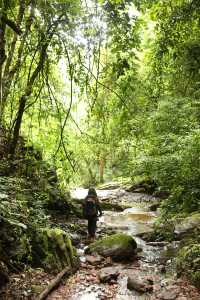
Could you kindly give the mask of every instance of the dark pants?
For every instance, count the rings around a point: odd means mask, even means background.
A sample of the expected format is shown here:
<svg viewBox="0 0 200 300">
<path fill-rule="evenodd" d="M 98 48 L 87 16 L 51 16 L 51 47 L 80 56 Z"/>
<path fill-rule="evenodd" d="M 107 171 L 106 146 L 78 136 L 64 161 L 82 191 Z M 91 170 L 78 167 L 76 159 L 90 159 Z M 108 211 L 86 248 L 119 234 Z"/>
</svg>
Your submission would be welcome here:
<svg viewBox="0 0 200 300">
<path fill-rule="evenodd" d="M 97 217 L 95 216 L 93 217 L 89 217 L 88 220 L 88 234 L 92 237 L 94 237 L 96 232 L 97 226 Z"/>
</svg>

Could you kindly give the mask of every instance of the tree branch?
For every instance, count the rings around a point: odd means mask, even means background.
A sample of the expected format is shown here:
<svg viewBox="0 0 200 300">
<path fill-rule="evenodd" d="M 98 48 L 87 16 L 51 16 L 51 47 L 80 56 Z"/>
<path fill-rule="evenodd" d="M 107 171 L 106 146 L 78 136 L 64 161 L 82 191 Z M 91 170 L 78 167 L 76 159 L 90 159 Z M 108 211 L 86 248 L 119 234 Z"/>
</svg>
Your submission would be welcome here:
<svg viewBox="0 0 200 300">
<path fill-rule="evenodd" d="M 13 30 L 16 34 L 20 35 L 22 34 L 22 30 L 14 23 L 16 22 L 14 22 L 6 17 L 7 16 L 2 16 L 2 21 Z"/>
</svg>

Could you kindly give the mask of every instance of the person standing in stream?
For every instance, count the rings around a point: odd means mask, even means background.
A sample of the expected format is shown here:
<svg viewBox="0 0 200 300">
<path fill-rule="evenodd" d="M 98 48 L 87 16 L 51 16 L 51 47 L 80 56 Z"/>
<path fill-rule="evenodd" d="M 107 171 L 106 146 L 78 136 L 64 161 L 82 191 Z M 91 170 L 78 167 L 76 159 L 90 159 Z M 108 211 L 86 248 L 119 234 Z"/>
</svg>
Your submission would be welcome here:
<svg viewBox="0 0 200 300">
<path fill-rule="evenodd" d="M 88 193 L 84 201 L 83 209 L 83 213 L 84 217 L 88 220 L 88 237 L 92 240 L 94 240 L 97 227 L 97 221 L 99 216 L 102 216 L 102 211 L 100 205 L 99 200 L 97 196 L 96 190 L 93 188 L 89 188 Z"/>
</svg>

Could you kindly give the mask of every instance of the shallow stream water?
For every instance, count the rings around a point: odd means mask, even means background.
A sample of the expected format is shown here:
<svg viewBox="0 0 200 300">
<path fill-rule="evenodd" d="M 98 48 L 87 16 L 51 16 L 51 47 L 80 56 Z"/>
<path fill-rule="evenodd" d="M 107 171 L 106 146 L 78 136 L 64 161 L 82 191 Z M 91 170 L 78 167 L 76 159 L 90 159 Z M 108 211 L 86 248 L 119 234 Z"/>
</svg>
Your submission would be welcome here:
<svg viewBox="0 0 200 300">
<path fill-rule="evenodd" d="M 156 212 L 149 211 L 147 203 L 151 202 L 151 196 L 137 193 L 128 193 L 120 189 L 114 190 L 96 190 L 101 202 L 105 199 L 113 199 L 119 203 L 121 203 L 126 197 L 132 207 L 124 210 L 123 212 L 104 211 L 103 215 L 98 222 L 97 239 L 98 237 L 98 232 L 101 232 L 102 228 L 108 228 L 131 235 L 135 238 L 139 249 L 141 247 L 140 260 L 140 269 L 143 274 L 159 274 L 159 278 L 161 275 L 158 266 L 158 261 L 161 255 L 162 249 L 161 247 L 149 246 L 140 238 L 136 235 L 152 231 L 152 226 L 158 216 Z M 146 294 L 142 295 L 136 292 L 127 290 L 127 276 L 122 276 L 118 281 L 118 287 L 116 299 L 121 300 L 143 300 L 152 299 Z M 94 300 L 103 299 L 99 296 L 98 289 L 95 287 L 90 286 L 79 294 L 73 296 L 72 300 Z M 80 188 L 82 189 L 76 189 L 72 194 L 73 197 L 77 199 L 84 199 L 87 194 L 87 190 Z M 135 271 L 130 269 L 128 273 L 132 273 Z M 84 255 L 82 255 L 82 258 L 84 262 Z"/>
</svg>

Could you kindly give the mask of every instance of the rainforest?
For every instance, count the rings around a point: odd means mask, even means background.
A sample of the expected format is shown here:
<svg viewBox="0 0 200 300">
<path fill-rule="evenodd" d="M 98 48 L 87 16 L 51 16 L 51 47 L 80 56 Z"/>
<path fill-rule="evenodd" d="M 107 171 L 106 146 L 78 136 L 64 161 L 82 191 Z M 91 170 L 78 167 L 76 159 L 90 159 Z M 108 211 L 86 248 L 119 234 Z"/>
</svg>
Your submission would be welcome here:
<svg viewBox="0 0 200 300">
<path fill-rule="evenodd" d="M 97 300 L 110 299 L 195 300 L 200 299 L 200 1 L 193 0 L 0 0 L 0 299 Z M 83 207 L 92 187 L 100 207 L 100 216 L 96 216 L 95 239 L 90 239 L 88 232 L 89 220 L 84 216 Z"/>
</svg>

